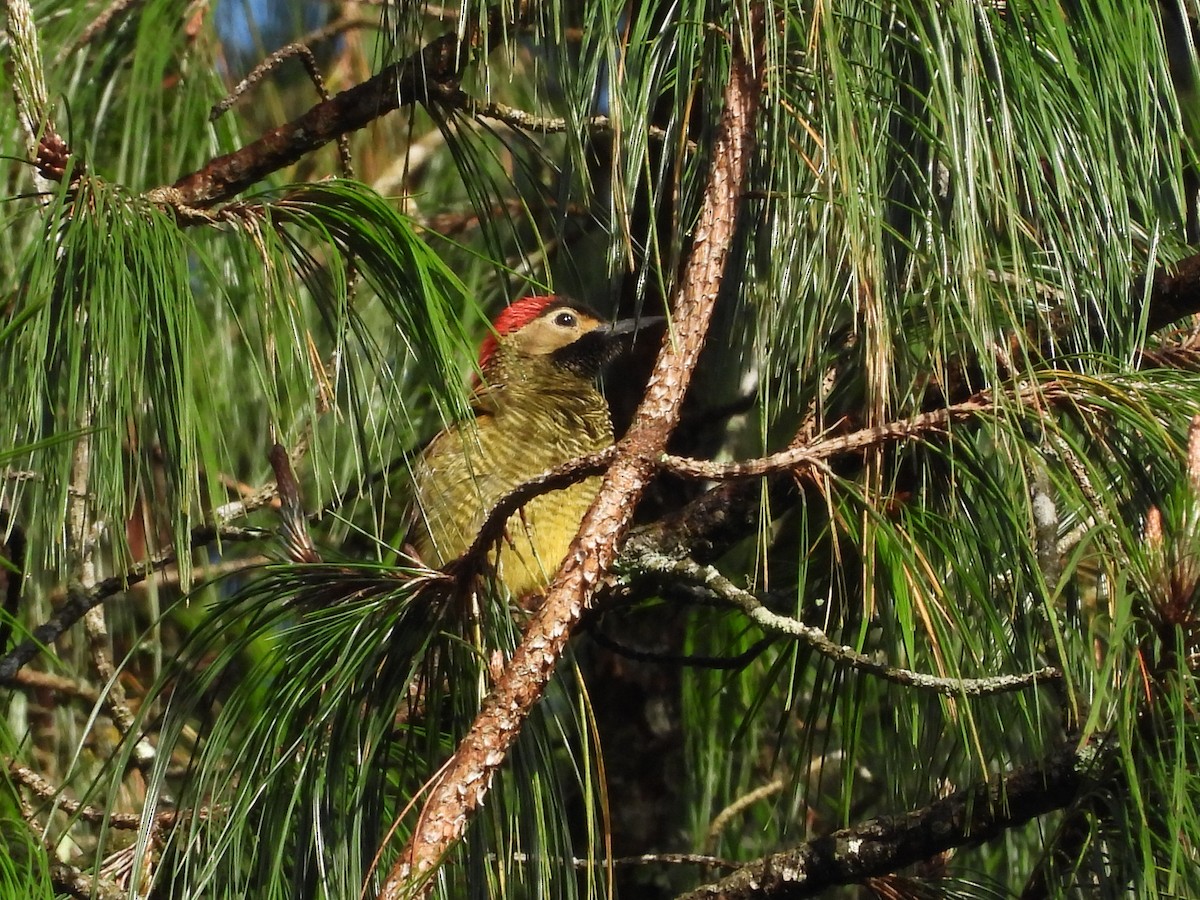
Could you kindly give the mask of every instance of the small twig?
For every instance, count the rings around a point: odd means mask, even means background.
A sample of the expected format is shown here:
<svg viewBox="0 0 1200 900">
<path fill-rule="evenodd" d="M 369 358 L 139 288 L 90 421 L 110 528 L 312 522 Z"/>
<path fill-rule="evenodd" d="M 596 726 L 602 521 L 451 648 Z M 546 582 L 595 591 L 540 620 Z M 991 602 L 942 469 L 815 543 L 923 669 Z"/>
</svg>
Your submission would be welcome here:
<svg viewBox="0 0 1200 900">
<path fill-rule="evenodd" d="M 202 526 L 192 531 L 192 540 L 204 543 L 219 542 L 223 544 L 236 543 L 249 543 L 270 540 L 274 533 L 266 528 L 225 526 L 218 529 Z M 266 556 L 225 558 L 218 562 L 194 564 L 188 568 L 193 584 L 196 579 L 210 580 L 268 561 Z M 145 590 L 151 574 L 155 575 L 154 582 L 156 587 L 178 585 L 181 581 L 181 574 L 173 551 L 164 551 L 161 555 L 167 559 L 166 564 L 150 573 L 144 579 L 127 583 L 124 589 L 117 592 L 130 595 Z M 59 605 L 71 595 L 69 586 L 58 585 L 45 596 L 53 606 Z M 119 581 L 119 576 L 110 581 Z M 193 543 L 196 548 L 201 544 Z"/>
<path fill-rule="evenodd" d="M 267 482 L 259 488 L 237 500 L 219 506 L 213 512 L 212 519 L 215 524 L 220 525 L 248 515 L 273 503 L 278 498 L 278 488 L 275 482 Z"/>
<path fill-rule="evenodd" d="M 534 498 L 553 491 L 563 489 L 604 471 L 616 454 L 616 447 L 610 446 L 595 453 L 569 461 L 518 486 L 502 497 L 490 511 L 471 545 L 455 566 L 455 573 L 462 580 L 470 580 L 477 574 L 490 548 L 503 538 L 506 523 L 517 511 Z"/>
<path fill-rule="evenodd" d="M 32 470 L 21 470 L 5 469 L 0 474 L 0 478 L 14 482 L 31 481 L 42 481 L 43 477 L 41 472 Z"/>
<path fill-rule="evenodd" d="M 100 32 L 106 29 L 113 20 L 144 2 L 144 0 L 113 0 L 84 30 L 78 38 L 62 50 L 55 59 L 55 65 L 61 65 L 73 53 L 91 43 Z"/>
<path fill-rule="evenodd" d="M 96 552 L 105 524 L 93 518 L 89 491 L 92 460 L 92 445 L 89 430 L 91 424 L 90 413 L 85 413 L 80 422 L 81 435 L 75 446 L 72 462 L 72 489 L 68 520 L 69 533 L 77 584 L 82 593 L 87 594 L 95 589 L 98 582 Z M 101 683 L 108 686 L 100 699 L 122 737 L 128 735 L 133 728 L 135 717 L 127 702 L 124 687 L 116 677 L 116 670 L 110 655 L 110 636 L 103 607 L 97 604 L 87 608 L 82 617 L 92 664 Z M 153 752 L 148 742 L 138 741 L 138 757 L 140 762 L 149 761 Z"/>
<path fill-rule="evenodd" d="M 430 3 L 420 6 L 419 13 L 425 17 L 443 22 L 459 22 L 466 7 L 441 5 Z M 584 35 L 584 29 L 577 26 L 565 26 L 557 33 L 563 42 L 576 43 L 582 40 Z M 530 20 L 529 11 L 536 8 L 530 5 L 525 5 L 526 13 L 509 23 L 507 27 L 525 32 L 531 31 L 534 27 Z M 386 0 L 363 0 L 373 5 L 383 4 Z"/>
<path fill-rule="evenodd" d="M 672 556 L 688 555 L 699 562 L 709 562 L 718 558 L 732 546 L 757 529 L 761 522 L 763 490 L 758 483 L 745 480 L 725 482 L 703 493 L 682 507 L 639 529 L 631 535 L 622 552 L 622 558 L 635 555 L 644 547 Z M 773 476 L 764 480 L 768 495 L 780 497 L 790 488 L 784 478 Z"/>
<path fill-rule="evenodd" d="M 639 866 L 664 864 L 671 865 L 696 865 L 712 868 L 736 870 L 744 864 L 737 861 L 705 854 L 685 853 L 664 853 L 658 854 L 650 853 L 635 856 L 619 857 L 612 860 L 612 864 L 617 867 Z"/>
<path fill-rule="evenodd" d="M 369 29 L 380 30 L 382 26 L 379 18 L 361 17 L 345 15 L 332 21 L 301 36 L 296 43 L 311 47 L 337 37 L 346 32 L 358 29 Z"/>
<path fill-rule="evenodd" d="M 704 847 L 709 853 L 716 847 L 721 835 L 732 820 L 754 805 L 781 792 L 788 783 L 785 779 L 779 778 L 760 786 L 738 797 L 720 811 L 711 821 L 705 837 Z"/>
<path fill-rule="evenodd" d="M 307 43 L 294 41 L 271 54 L 251 71 L 225 98 L 213 106 L 208 119 L 214 122 L 233 106 L 241 96 L 284 62 L 294 57 L 300 60 L 322 101 L 328 102 L 331 98 L 315 58 Z M 343 132 L 336 139 L 344 177 L 353 178 L 353 169 L 347 134 Z"/>
<path fill-rule="evenodd" d="M 55 888 L 78 900 L 127 900 L 127 893 L 106 879 L 95 877 L 90 873 L 86 873 L 76 867 L 60 861 L 51 855 L 50 880 Z"/>
<path fill-rule="evenodd" d="M 613 134 L 613 124 L 609 117 L 602 115 L 590 115 L 575 123 L 565 118 L 540 116 L 496 101 L 483 102 L 458 89 L 439 91 L 438 96 L 443 105 L 459 110 L 472 117 L 500 122 L 517 131 L 545 134 L 569 132 L 579 127 L 590 136 Z M 652 140 L 666 142 L 671 136 L 667 130 L 658 126 L 650 125 L 646 127 L 646 135 Z M 683 144 L 690 153 L 696 151 L 696 142 L 688 140 Z"/>
<path fill-rule="evenodd" d="M 26 669 L 21 669 L 14 674 L 8 683 L 14 686 L 35 690 L 47 690 L 66 695 L 77 697 L 87 703 L 94 704 L 99 698 L 99 691 L 91 684 L 44 672 Z"/>
<path fill-rule="evenodd" d="M 124 592 L 177 561 L 174 551 L 165 551 L 133 566 L 123 574 L 99 582 L 90 590 L 82 590 L 80 585 L 69 586 L 65 601 L 47 621 L 33 630 L 30 637 L 0 659 L 0 684 L 16 684 L 16 675 L 22 667 L 41 653 L 43 647 L 52 643 L 91 610 L 111 597 Z M 269 483 L 243 499 L 218 507 L 212 517 L 214 524 L 199 526 L 191 530 L 190 543 L 193 548 L 217 541 L 254 541 L 266 537 L 267 533 L 259 529 L 231 527 L 224 524 L 269 504 L 277 495 L 276 484 Z"/>
<path fill-rule="evenodd" d="M 945 430 L 951 423 L 968 419 L 994 408 L 989 395 L 981 394 L 960 403 L 892 422 L 842 435 L 817 440 L 756 459 L 727 463 L 719 463 L 665 454 L 661 459 L 662 468 L 680 475 L 711 480 L 726 480 L 757 477 L 812 465 L 834 456 L 861 451 L 885 443 L 903 440 L 916 436 Z"/>
<path fill-rule="evenodd" d="M 249 556 L 227 557 L 215 562 L 207 562 L 192 565 L 189 571 L 189 584 L 194 585 L 198 582 L 210 582 L 231 574 L 267 564 L 274 560 L 265 554 L 254 554 Z M 137 584 L 129 585 L 126 594 L 136 595 L 148 590 L 151 580 L 156 589 L 167 587 L 179 587 L 181 583 L 181 571 L 174 560 L 155 573 L 153 579 L 148 578 Z M 221 529 L 220 540 L 223 544 L 269 541 L 273 535 L 269 529 L 253 528 L 232 528 L 226 527 Z"/>
<path fill-rule="evenodd" d="M 9 762 L 8 773 L 37 796 L 56 805 L 70 815 L 92 823 L 106 822 L 112 827 L 125 830 L 138 830 L 142 816 L 132 813 L 108 812 L 86 805 L 65 796 L 62 790 L 32 770 L 15 762 Z"/>
<path fill-rule="evenodd" d="M 250 71 L 232 90 L 227 96 L 212 106 L 209 115 L 209 121 L 216 121 L 226 112 L 251 88 L 286 61 L 294 57 L 299 58 L 311 80 L 313 80 L 322 99 L 327 101 L 329 97 L 312 52 L 304 43 L 294 42 L 286 45 L 270 54 Z"/>
<path fill-rule="evenodd" d="M 700 565 L 689 559 L 672 559 L 649 551 L 629 563 L 642 571 L 680 577 L 705 586 L 717 596 L 742 611 L 765 632 L 798 640 L 832 661 L 897 684 L 951 696 L 981 697 L 1020 690 L 1045 682 L 1062 680 L 1062 672 L 1051 666 L 1020 675 L 1003 675 L 980 678 L 942 678 L 895 667 L 878 662 L 848 646 L 837 644 L 820 629 L 793 618 L 770 612 L 753 594 L 736 586 L 713 567 Z"/>
<path fill-rule="evenodd" d="M 1047 435 L 1054 452 L 1070 471 L 1088 503 L 1088 507 L 1092 514 L 1105 524 L 1110 524 L 1110 518 L 1107 514 L 1107 505 L 1102 499 L 1092 483 L 1084 462 L 1061 434 L 1053 432 Z"/>
</svg>

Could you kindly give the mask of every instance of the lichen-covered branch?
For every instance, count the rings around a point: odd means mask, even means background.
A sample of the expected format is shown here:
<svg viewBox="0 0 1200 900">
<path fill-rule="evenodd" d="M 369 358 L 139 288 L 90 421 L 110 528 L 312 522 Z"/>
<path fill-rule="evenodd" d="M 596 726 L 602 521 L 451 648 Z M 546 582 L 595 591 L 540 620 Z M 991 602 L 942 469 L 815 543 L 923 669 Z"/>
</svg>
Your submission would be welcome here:
<svg viewBox="0 0 1200 900">
<path fill-rule="evenodd" d="M 716 597 L 740 610 L 764 632 L 802 642 L 821 655 L 840 665 L 846 666 L 896 684 L 946 695 L 979 697 L 1020 690 L 1050 681 L 1062 680 L 1062 671 L 1050 666 L 1018 675 L 1000 675 L 978 678 L 951 678 L 934 676 L 882 663 L 848 646 L 839 644 L 818 628 L 767 609 L 753 594 L 736 586 L 712 566 L 703 566 L 689 559 L 672 559 L 650 552 L 643 552 L 628 562 L 638 571 L 654 572 L 704 586 Z"/>
<path fill-rule="evenodd" d="M 1071 805 L 1094 776 L 1099 755 L 1094 747 L 1064 747 L 1041 762 L 1012 771 L 939 800 L 922 809 L 901 815 L 879 817 L 752 862 L 725 878 L 682 895 L 678 900 L 790 900 L 811 896 L 831 886 L 856 884 L 869 877 L 888 874 L 953 848 L 978 844 L 1035 818 Z"/>
</svg>

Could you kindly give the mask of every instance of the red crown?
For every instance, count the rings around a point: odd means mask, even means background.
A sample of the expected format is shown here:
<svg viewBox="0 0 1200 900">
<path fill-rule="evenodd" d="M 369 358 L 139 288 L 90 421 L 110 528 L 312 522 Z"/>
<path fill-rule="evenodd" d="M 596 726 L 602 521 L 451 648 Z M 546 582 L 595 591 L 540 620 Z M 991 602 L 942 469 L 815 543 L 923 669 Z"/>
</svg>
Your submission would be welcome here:
<svg viewBox="0 0 1200 900">
<path fill-rule="evenodd" d="M 550 296 L 530 296 L 518 300 L 497 315 L 492 324 L 495 333 L 489 332 L 481 342 L 479 350 L 478 363 L 482 369 L 497 350 L 497 335 L 507 335 L 516 332 L 535 319 L 551 304 L 561 299 L 552 295 Z"/>
</svg>

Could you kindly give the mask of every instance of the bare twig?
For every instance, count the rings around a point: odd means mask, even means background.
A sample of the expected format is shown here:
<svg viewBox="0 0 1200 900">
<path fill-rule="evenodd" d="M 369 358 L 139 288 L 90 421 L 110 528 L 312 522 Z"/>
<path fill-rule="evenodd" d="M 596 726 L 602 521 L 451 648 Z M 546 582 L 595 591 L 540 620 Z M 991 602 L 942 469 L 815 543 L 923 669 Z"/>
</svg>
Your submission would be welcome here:
<svg viewBox="0 0 1200 900">
<path fill-rule="evenodd" d="M 463 555 L 455 573 L 462 579 L 467 580 L 474 577 L 486 558 L 487 551 L 503 538 L 506 523 L 518 510 L 535 497 L 571 486 L 588 477 L 603 472 L 616 455 L 617 447 L 609 447 L 590 455 L 569 461 L 520 485 L 501 498 L 490 511 L 471 545 Z"/>
<path fill-rule="evenodd" d="M 118 17 L 144 2 L 144 0 L 113 0 L 84 30 L 76 40 L 62 50 L 55 59 L 55 64 L 60 65 L 73 53 L 89 44 Z"/>
<path fill-rule="evenodd" d="M 777 472 L 815 465 L 833 456 L 865 450 L 885 443 L 894 442 L 945 430 L 953 422 L 966 420 L 994 409 L 994 403 L 989 394 L 984 393 L 950 406 L 916 415 L 908 419 L 895 421 L 845 434 L 821 439 L 787 449 L 761 458 L 730 463 L 719 463 L 664 454 L 660 462 L 664 469 L 681 475 L 712 480 L 726 480 L 759 477 Z M 1043 387 L 1040 392 L 1043 398 L 1053 389 Z M 1028 394 L 1031 398 L 1035 393 L 1031 388 Z"/>
<path fill-rule="evenodd" d="M 67 588 L 66 601 L 54 611 L 54 615 L 33 630 L 31 636 L 0 659 L 0 684 L 18 684 L 17 675 L 21 668 L 87 613 L 113 596 L 123 593 L 156 572 L 176 562 L 175 552 L 167 551 L 136 564 L 121 574 L 97 583 L 89 591 L 77 583 Z M 272 481 L 249 496 L 217 508 L 212 513 L 212 523 L 192 529 L 191 546 L 198 547 L 216 541 L 245 541 L 262 539 L 266 534 L 259 529 L 231 528 L 225 524 L 271 503 L 278 491 Z"/>
<path fill-rule="evenodd" d="M 564 118 L 540 116 L 496 101 L 481 101 L 458 89 L 439 91 L 439 98 L 445 106 L 457 109 L 475 118 L 498 121 L 515 130 L 542 134 L 563 133 L 579 128 L 591 136 L 613 134 L 613 125 L 609 117 L 602 115 L 590 115 L 577 122 L 573 122 Z M 650 139 L 662 142 L 670 139 L 670 133 L 659 126 L 649 125 L 645 132 Z M 697 147 L 694 141 L 686 141 L 684 147 L 693 153 Z"/>
<path fill-rule="evenodd" d="M 209 115 L 209 121 L 216 121 L 226 112 L 247 92 L 269 74 L 291 58 L 299 58 L 307 73 L 315 85 L 322 100 L 329 100 L 329 95 L 326 89 L 314 56 L 308 46 L 301 42 L 293 42 L 286 45 L 270 54 L 250 71 L 232 90 L 227 96 L 212 106 Z"/>
<path fill-rule="evenodd" d="M 731 822 L 752 806 L 781 792 L 789 782 L 781 777 L 759 786 L 738 797 L 719 812 L 711 821 L 705 837 L 704 848 L 708 853 L 716 848 L 721 835 Z"/>
<path fill-rule="evenodd" d="M 285 61 L 294 57 L 301 61 L 320 98 L 324 101 L 330 101 L 330 96 L 315 58 L 310 48 L 304 42 L 294 42 L 272 53 L 237 84 L 231 93 L 211 108 L 209 117 L 210 121 L 215 121 L 237 102 L 242 95 Z M 353 169 L 347 134 L 342 132 L 336 139 L 344 177 L 353 178 Z"/>
<path fill-rule="evenodd" d="M 350 31 L 361 29 L 381 30 L 382 26 L 379 17 L 364 17 L 348 15 L 343 15 L 338 18 L 308 32 L 300 37 L 296 43 L 300 43 L 309 47 L 322 43 Z"/>
<path fill-rule="evenodd" d="M 30 470 L 20 470 L 6 469 L 0 472 L 0 478 L 14 482 L 31 481 L 43 481 L 42 472 Z"/>
<path fill-rule="evenodd" d="M 213 511 L 212 520 L 215 525 L 220 525 L 248 515 L 273 503 L 278 498 L 278 487 L 274 481 L 268 482 L 237 500 L 219 506 Z"/>
<path fill-rule="evenodd" d="M 616 867 L 627 867 L 661 865 L 678 865 L 701 866 L 720 869 L 736 869 L 742 867 L 743 863 L 719 857 L 704 854 L 684 853 L 651 853 L 638 855 L 596 860 L 573 858 L 569 861 L 573 869 L 585 871 L 594 867 L 598 864 Z M 530 854 L 517 852 L 511 855 L 511 861 L 518 863 L 528 863 L 540 859 Z"/>
<path fill-rule="evenodd" d="M 431 886 L 433 869 L 463 833 L 469 820 L 487 794 L 493 776 L 541 696 L 576 625 L 605 573 L 609 570 L 667 440 L 678 421 L 681 405 L 710 323 L 740 211 L 744 181 L 749 168 L 764 65 L 763 48 L 764 8 L 754 3 L 748 30 L 736 38 L 722 116 L 712 155 L 713 163 L 680 292 L 674 304 L 674 335 L 664 343 L 642 403 L 563 564 L 548 591 L 545 602 L 531 620 L 524 637 L 470 729 L 436 783 L 404 849 L 383 886 L 381 897 L 388 900 L 421 895 Z"/>
<path fill-rule="evenodd" d="M 99 692 L 93 685 L 54 674 L 26 669 L 21 669 L 14 674 L 7 683 L 27 689 L 53 691 L 60 694 L 77 697 L 88 703 L 94 704 L 99 698 Z"/>
<path fill-rule="evenodd" d="M 69 814 L 93 823 L 107 822 L 112 827 L 125 830 L 137 830 L 141 820 L 140 814 L 109 812 L 85 805 L 64 795 L 61 789 L 30 769 L 15 762 L 9 762 L 8 774 L 43 800 L 51 802 Z"/>
</svg>

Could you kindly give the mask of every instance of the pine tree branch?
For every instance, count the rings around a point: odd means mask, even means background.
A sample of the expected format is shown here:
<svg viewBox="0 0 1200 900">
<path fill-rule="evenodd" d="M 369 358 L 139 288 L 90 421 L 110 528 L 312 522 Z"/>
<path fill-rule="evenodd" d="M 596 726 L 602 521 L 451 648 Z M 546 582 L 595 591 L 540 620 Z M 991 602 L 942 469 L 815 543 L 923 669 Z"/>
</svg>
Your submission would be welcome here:
<svg viewBox="0 0 1200 900">
<path fill-rule="evenodd" d="M 50 880 L 55 889 L 79 900 L 126 900 L 128 894 L 104 878 L 97 877 L 72 865 L 53 859 L 50 868 Z"/>
<path fill-rule="evenodd" d="M 141 814 L 110 812 L 95 808 L 65 796 L 61 788 L 53 784 L 31 769 L 14 762 L 8 764 L 8 775 L 24 786 L 41 799 L 51 803 L 71 816 L 76 816 L 85 821 L 96 823 L 106 823 L 115 828 L 127 830 L 137 830 L 141 822 Z"/>
<path fill-rule="evenodd" d="M 121 575 L 99 581 L 89 590 L 84 590 L 77 585 L 68 588 L 66 601 L 59 606 L 48 620 L 32 630 L 31 637 L 0 658 L 0 684 L 15 685 L 20 683 L 16 678 L 17 672 L 41 653 L 44 647 L 54 642 L 88 612 L 112 597 L 143 581 L 152 574 L 174 563 L 177 559 L 173 551 L 166 551 L 134 565 Z M 191 545 L 196 547 L 218 540 L 258 540 L 265 536 L 262 531 L 243 529 L 230 529 L 205 525 L 192 530 Z"/>
<path fill-rule="evenodd" d="M 558 661 L 594 592 L 616 557 L 618 545 L 631 524 L 633 512 L 678 421 L 682 402 L 709 326 L 735 233 L 745 179 L 750 166 L 764 67 L 764 7 L 755 4 L 746 31 L 734 37 L 729 80 L 694 242 L 672 317 L 675 333 L 665 340 L 643 400 L 577 536 L 543 603 L 468 733 L 434 785 L 407 844 L 385 882 L 381 895 L 384 900 L 423 895 L 431 886 L 434 868 L 463 834 L 469 820 L 487 794 L 492 779 L 553 674 Z"/>
<path fill-rule="evenodd" d="M 9 41 L 7 63 L 11 65 L 11 81 L 19 119 L 28 141 L 28 147 L 38 175 L 47 182 L 61 180 L 71 166 L 71 151 L 56 129 L 51 114 L 36 26 L 31 5 L 27 0 L 6 0 L 6 25 Z M 76 175 L 82 168 L 81 163 L 75 162 Z"/>
<path fill-rule="evenodd" d="M 617 454 L 616 447 L 609 447 L 595 453 L 569 461 L 518 486 L 501 498 L 489 512 L 471 545 L 454 567 L 456 576 L 462 581 L 472 580 L 486 560 L 487 551 L 502 540 L 507 522 L 514 514 L 535 497 L 568 487 L 605 470 Z"/>
<path fill-rule="evenodd" d="M 91 417 L 89 410 L 80 421 L 80 436 L 77 440 L 72 460 L 72 485 L 68 516 L 68 536 L 73 557 L 74 576 L 69 592 L 86 597 L 97 589 L 97 573 L 96 551 L 106 524 L 95 518 L 89 501 L 93 448 L 90 435 Z M 104 610 L 100 604 L 90 604 L 84 611 L 82 616 L 89 654 L 99 683 L 109 686 L 101 695 L 101 701 L 121 736 L 127 736 L 133 727 L 134 715 L 127 703 L 123 685 L 115 677 L 115 669 L 111 656 L 111 641 Z M 153 755 L 148 743 L 138 742 L 138 761 L 148 761 Z"/>
<path fill-rule="evenodd" d="M 487 119 L 500 122 L 517 131 L 541 134 L 564 133 L 578 127 L 591 136 L 612 134 L 614 128 L 610 118 L 599 114 L 588 116 L 576 123 L 565 118 L 540 116 L 521 109 L 494 101 L 481 101 L 458 89 L 441 89 L 438 96 L 444 106 L 457 109 L 477 119 Z M 649 124 L 645 132 L 651 140 L 662 142 L 670 138 L 670 133 L 662 127 Z M 689 152 L 697 148 L 694 141 L 686 141 L 684 145 Z"/>
<path fill-rule="evenodd" d="M 858 883 L 869 877 L 888 874 L 951 849 L 982 843 L 1040 816 L 1070 806 L 1096 777 L 1101 756 L 1093 746 L 1060 748 L 1043 761 L 1017 769 L 936 801 L 925 808 L 901 815 L 879 817 L 751 863 L 726 878 L 681 895 L 677 900 L 791 900 L 812 896 L 825 888 Z"/>
<path fill-rule="evenodd" d="M 202 210 L 229 199 L 266 177 L 341 136 L 362 128 L 389 112 L 429 99 L 429 86 L 456 87 L 461 65 L 460 42 L 453 33 L 440 36 L 405 59 L 389 66 L 373 77 L 314 106 L 298 118 L 273 129 L 255 141 L 231 153 L 211 160 L 202 168 L 179 179 L 171 186 L 151 192 L 156 201 L 171 206 L 185 216 L 192 210 Z"/>
<path fill-rule="evenodd" d="M 689 559 L 674 559 L 650 552 L 644 552 L 627 562 L 641 572 L 652 572 L 702 585 L 718 598 L 740 610 L 767 634 L 798 640 L 835 663 L 867 673 L 896 684 L 950 696 L 978 697 L 1015 691 L 1050 681 L 1060 681 L 1063 676 L 1059 669 L 1047 666 L 1021 675 L 1001 675 L 978 678 L 950 678 L 934 676 L 881 663 L 851 647 L 838 644 L 820 629 L 793 618 L 770 611 L 750 592 L 737 587 L 712 566 L 702 566 Z"/>
<path fill-rule="evenodd" d="M 113 0 L 84 30 L 77 39 L 60 51 L 54 62 L 56 66 L 63 65 L 71 54 L 91 43 L 99 34 L 105 30 L 116 20 L 145 2 L 145 0 Z"/>
<path fill-rule="evenodd" d="M 1133 286 L 1135 301 L 1139 306 L 1142 302 L 1148 302 L 1147 331 L 1153 333 L 1200 311 L 1200 254 L 1196 254 L 1168 266 L 1160 267 L 1154 272 L 1146 301 L 1142 300 L 1143 284 Z"/>
<path fill-rule="evenodd" d="M 820 463 L 834 456 L 865 450 L 883 444 L 947 430 L 952 423 L 995 412 L 996 402 L 993 392 L 982 392 L 956 404 L 918 414 L 911 417 L 841 435 L 814 440 L 761 458 L 728 463 L 720 463 L 664 454 L 660 461 L 663 469 L 685 476 L 713 480 L 726 480 L 758 477 Z M 1064 389 L 1053 384 L 1032 386 L 1016 392 L 1012 398 L 1023 403 L 1047 401 L 1066 396 Z"/>
</svg>

